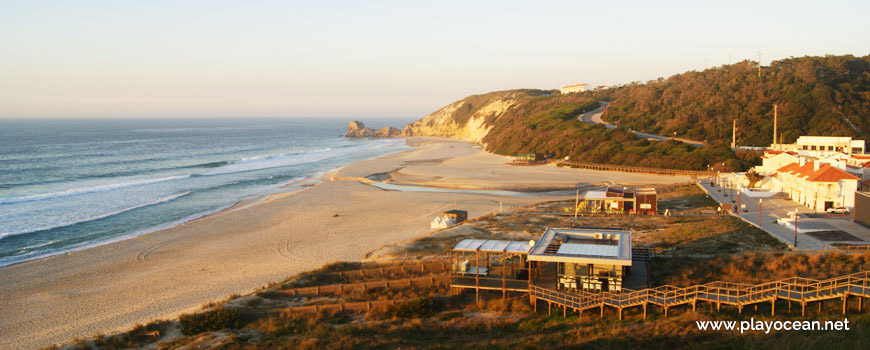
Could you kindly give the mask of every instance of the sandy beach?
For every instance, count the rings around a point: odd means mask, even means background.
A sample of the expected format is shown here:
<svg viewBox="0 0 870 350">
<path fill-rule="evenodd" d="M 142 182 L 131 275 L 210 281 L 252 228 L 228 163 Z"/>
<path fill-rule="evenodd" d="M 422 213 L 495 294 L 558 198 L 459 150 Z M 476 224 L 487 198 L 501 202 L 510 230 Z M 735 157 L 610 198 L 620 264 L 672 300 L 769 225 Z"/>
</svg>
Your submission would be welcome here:
<svg viewBox="0 0 870 350">
<path fill-rule="evenodd" d="M 461 193 L 426 193 L 383 190 L 352 179 L 374 175 L 398 183 L 440 187 L 517 190 L 564 189 L 608 184 L 627 185 L 686 182 L 689 178 L 634 174 L 625 174 L 563 168 L 553 166 L 517 167 L 506 165 L 510 158 L 486 153 L 477 145 L 451 140 L 414 138 L 408 141 L 419 147 L 403 152 L 352 164 L 324 177 L 322 183 L 300 191 L 274 195 L 258 203 L 213 215 L 172 228 L 102 246 L 2 268 L 0 274 L 0 349 L 26 349 L 69 342 L 74 338 L 114 332 L 154 319 L 163 319 L 199 309 L 206 302 L 225 298 L 234 293 L 245 293 L 264 285 L 333 261 L 363 259 L 366 253 L 382 246 L 428 233 L 430 219 L 455 203 L 474 217 L 497 211 L 500 201 L 508 207 L 574 196 L 511 197 Z"/>
</svg>

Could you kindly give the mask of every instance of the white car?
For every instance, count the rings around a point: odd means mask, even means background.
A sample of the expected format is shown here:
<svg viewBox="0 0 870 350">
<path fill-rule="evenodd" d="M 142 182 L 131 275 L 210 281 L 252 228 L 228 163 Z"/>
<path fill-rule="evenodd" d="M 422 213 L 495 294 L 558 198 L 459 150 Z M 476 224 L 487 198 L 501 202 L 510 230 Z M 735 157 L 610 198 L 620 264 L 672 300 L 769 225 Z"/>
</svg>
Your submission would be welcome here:
<svg viewBox="0 0 870 350">
<path fill-rule="evenodd" d="M 849 212 L 848 208 L 842 207 L 834 207 L 833 208 L 829 208 L 825 211 L 828 213 L 837 214 L 848 214 Z"/>
</svg>

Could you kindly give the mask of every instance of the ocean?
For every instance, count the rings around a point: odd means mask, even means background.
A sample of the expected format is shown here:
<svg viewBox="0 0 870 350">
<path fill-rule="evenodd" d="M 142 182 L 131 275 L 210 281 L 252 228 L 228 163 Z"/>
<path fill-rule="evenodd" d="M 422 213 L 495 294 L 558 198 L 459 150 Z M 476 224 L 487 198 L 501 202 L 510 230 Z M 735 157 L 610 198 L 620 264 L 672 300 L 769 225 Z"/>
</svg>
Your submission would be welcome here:
<svg viewBox="0 0 870 350">
<path fill-rule="evenodd" d="M 228 208 L 241 201 L 260 198 L 272 193 L 300 189 L 302 183 L 326 172 L 357 161 L 407 149 L 402 139 L 351 139 L 340 137 L 346 130 L 347 121 L 335 119 L 321 120 L 284 119 L 241 119 L 17 120 L 0 120 L 0 267 L 125 239 L 183 223 Z"/>
</svg>

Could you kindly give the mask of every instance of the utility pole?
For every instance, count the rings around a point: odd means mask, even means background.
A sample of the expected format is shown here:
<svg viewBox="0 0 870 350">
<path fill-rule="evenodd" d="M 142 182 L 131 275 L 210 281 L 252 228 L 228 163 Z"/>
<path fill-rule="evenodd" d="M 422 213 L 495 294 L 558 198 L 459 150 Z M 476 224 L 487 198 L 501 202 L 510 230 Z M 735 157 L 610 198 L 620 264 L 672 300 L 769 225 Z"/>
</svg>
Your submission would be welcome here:
<svg viewBox="0 0 870 350">
<path fill-rule="evenodd" d="M 778 150 L 777 142 L 777 116 L 778 108 L 777 104 L 774 104 L 774 119 L 773 140 L 773 144 L 774 150 Z"/>
<path fill-rule="evenodd" d="M 737 132 L 736 125 L 736 119 L 733 120 L 732 133 L 732 140 L 731 147 L 732 149 L 736 149 L 736 130 Z"/>
</svg>

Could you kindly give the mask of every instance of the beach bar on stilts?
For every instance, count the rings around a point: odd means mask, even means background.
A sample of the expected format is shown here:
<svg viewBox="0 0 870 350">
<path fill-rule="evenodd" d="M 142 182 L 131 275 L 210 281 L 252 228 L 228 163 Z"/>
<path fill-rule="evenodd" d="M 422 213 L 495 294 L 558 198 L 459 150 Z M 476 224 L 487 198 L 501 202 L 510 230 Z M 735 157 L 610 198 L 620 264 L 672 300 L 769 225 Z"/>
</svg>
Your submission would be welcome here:
<svg viewBox="0 0 870 350">
<path fill-rule="evenodd" d="M 456 244 L 451 251 L 452 276 L 451 283 L 452 292 L 460 292 L 465 289 L 471 289 L 475 291 L 476 300 L 479 300 L 481 290 L 501 291 L 504 298 L 512 291 L 527 293 L 529 289 L 529 263 L 527 257 L 533 242 L 523 241 L 489 240 L 477 239 L 465 239 Z"/>
</svg>

